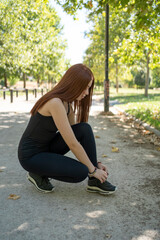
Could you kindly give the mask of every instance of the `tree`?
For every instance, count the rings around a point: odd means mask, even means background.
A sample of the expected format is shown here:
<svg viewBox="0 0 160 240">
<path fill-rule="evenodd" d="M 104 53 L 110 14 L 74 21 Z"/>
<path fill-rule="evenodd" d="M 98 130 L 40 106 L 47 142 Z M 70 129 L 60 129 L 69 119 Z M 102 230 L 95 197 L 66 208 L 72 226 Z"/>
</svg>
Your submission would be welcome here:
<svg viewBox="0 0 160 240">
<path fill-rule="evenodd" d="M 109 58 L 110 66 L 109 68 L 115 69 L 115 72 L 114 77 L 116 80 L 116 88 L 118 93 L 119 81 L 118 82 L 119 75 L 122 79 L 121 53 L 117 50 L 121 47 L 123 39 L 129 37 L 129 30 L 127 29 L 130 16 L 125 12 L 121 10 L 118 13 L 113 10 L 115 9 L 110 8 L 110 36 L 109 40 L 110 44 Z M 95 16 L 91 18 L 92 17 L 89 17 L 89 21 L 93 20 L 93 26 L 91 30 L 87 33 L 87 35 L 90 39 L 91 43 L 89 47 L 86 52 L 86 55 L 84 59 L 84 63 L 88 64 L 88 58 L 93 59 L 91 67 L 94 73 L 96 78 L 102 82 L 104 81 L 104 73 L 105 51 L 105 41 L 104 43 L 105 35 L 104 29 L 105 27 L 105 12 L 103 12 L 102 15 Z M 110 70 L 110 79 L 113 79 L 113 75 Z M 121 22 L 121 24 L 118 23 Z"/>
<path fill-rule="evenodd" d="M 137 86 L 144 87 L 145 85 L 145 77 L 146 79 L 144 71 L 142 70 L 138 72 L 135 77 L 135 83 Z"/>
<path fill-rule="evenodd" d="M 149 1 L 142 0 L 138 0 L 134 1 L 130 0 L 108 0 L 104 1 L 96 0 L 85 1 L 81 0 L 73 1 L 75 0 L 68 1 L 65 3 L 61 3 L 63 2 L 59 0 L 55 1 L 62 6 L 67 13 L 74 15 L 78 9 L 82 9 L 82 7 L 84 7 L 89 10 L 90 10 L 90 15 L 99 14 L 101 14 L 105 9 L 106 4 L 108 4 L 114 8 L 116 10 L 125 9 L 126 13 L 130 14 L 133 20 L 134 24 L 136 30 L 141 30 L 146 29 L 144 30 L 150 29 L 152 25 L 152 21 L 157 19 L 158 18 L 156 17 L 160 15 L 160 5 L 158 0 L 153 1 L 147 0 Z M 149 76 L 149 67 L 147 70 L 147 76 Z M 148 56 L 148 61 L 149 59 L 149 54 Z M 147 79 L 146 77 L 146 83 L 147 81 L 148 77 Z M 146 85 L 146 90 L 147 88 L 147 83 Z M 147 91 L 144 93 L 147 94 Z M 146 62 L 149 63 L 149 61 Z"/>
<path fill-rule="evenodd" d="M 101 14 L 105 11 L 105 7 L 107 3 L 117 11 L 124 9 L 129 15 L 134 15 L 134 24 L 137 30 L 141 29 L 146 29 L 152 26 L 152 21 L 157 19 L 157 15 L 158 17 L 160 13 L 160 5 L 159 0 L 135 0 L 137 1 L 129 0 L 87 0 L 89 1 L 81 0 L 76 0 L 78 1 L 72 0 L 64 2 L 63 0 L 56 0 L 57 3 L 62 6 L 65 11 L 70 14 L 75 15 L 78 9 L 80 9 L 85 8 L 89 10 L 90 14 L 90 15 L 94 15 Z"/>
<path fill-rule="evenodd" d="M 137 65 L 137 69 L 141 68 L 145 69 L 145 73 L 146 77 L 145 82 L 145 96 L 148 96 L 148 90 L 149 82 L 150 70 L 158 66 L 158 65 L 160 61 L 160 41 L 158 37 L 158 34 L 160 30 L 158 20 L 156 20 L 152 23 L 152 27 L 149 29 L 141 31 L 141 30 L 137 32 L 133 25 L 132 27 L 132 31 L 129 39 L 124 39 L 122 46 L 119 50 L 123 56 L 121 60 L 129 66 Z"/>
<path fill-rule="evenodd" d="M 157 67 L 153 69 L 152 72 L 152 85 L 157 88 L 160 88 L 160 67 Z"/>
<path fill-rule="evenodd" d="M 114 9 L 111 9 L 110 18 L 110 59 L 109 57 L 110 63 L 110 73 L 112 72 L 111 70 L 115 64 L 116 69 L 116 73 L 114 74 L 116 79 L 116 85 L 119 85 L 118 82 L 118 76 L 120 71 L 123 74 L 123 70 L 122 64 L 127 66 L 128 69 L 134 66 L 132 65 L 137 65 L 137 68 L 142 68 L 146 69 L 145 73 L 146 78 L 145 83 L 145 96 L 148 96 L 149 76 L 150 69 L 158 65 L 160 61 L 160 41 L 158 37 L 159 29 L 158 19 L 154 19 L 150 28 L 145 29 L 137 31 L 134 24 L 134 16 L 130 17 L 124 10 L 118 12 Z M 96 54 L 100 56 L 105 54 L 101 50 L 101 46 L 99 50 L 98 46 L 104 45 L 104 37 L 102 33 L 103 29 L 104 20 L 103 15 L 98 16 L 96 20 L 92 17 L 94 23 L 94 27 L 88 34 L 91 40 L 91 44 L 88 50 L 85 52 L 94 58 L 94 55 L 92 50 L 92 46 L 97 44 Z M 99 40 L 100 41 L 96 42 L 96 35 L 99 35 Z M 95 70 L 97 73 L 97 65 Z M 97 29 L 100 29 L 98 33 Z M 86 62 L 87 57 L 85 57 Z M 117 91 L 119 87 L 117 86 Z M 121 68 L 119 72 L 119 68 Z"/>
<path fill-rule="evenodd" d="M 105 25 L 105 21 L 104 14 L 101 16 L 94 16 L 94 18 L 88 20 L 92 20 L 94 23 L 93 27 L 87 34 L 86 32 L 86 36 L 90 38 L 91 43 L 87 50 L 86 51 L 84 59 L 84 63 L 90 67 L 94 73 L 95 77 L 95 81 L 103 83 L 104 79 L 104 67 L 105 55 L 104 53 L 105 45 L 104 41 L 101 40 L 105 38 L 105 32 L 101 29 L 104 29 Z"/>
<path fill-rule="evenodd" d="M 26 76 L 32 75 L 37 81 L 52 79 L 54 75 L 56 77 L 64 72 L 67 64 L 64 54 L 65 54 L 66 43 L 62 36 L 62 27 L 60 24 L 60 19 L 53 8 L 51 8 L 46 0 L 41 1 L 37 0 L 34 1 L 30 0 L 16 0 L 18 1 L 10 0 L 2 0 L 0 4 L 0 33 L 1 37 L 0 44 L 0 71 L 3 75 L 5 79 L 16 76 L 24 79 L 24 88 Z"/>
</svg>

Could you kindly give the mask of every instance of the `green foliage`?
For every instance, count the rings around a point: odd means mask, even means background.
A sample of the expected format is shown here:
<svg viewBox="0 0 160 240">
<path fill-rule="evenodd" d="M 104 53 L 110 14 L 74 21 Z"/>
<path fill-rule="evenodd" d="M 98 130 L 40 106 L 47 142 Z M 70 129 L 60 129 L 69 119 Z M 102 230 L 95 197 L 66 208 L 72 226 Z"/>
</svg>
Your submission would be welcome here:
<svg viewBox="0 0 160 240">
<path fill-rule="evenodd" d="M 160 58 L 160 40 L 158 36 L 160 29 L 158 21 L 158 17 L 152 20 L 152 26 L 142 30 L 137 31 L 134 19 L 135 13 L 133 12 L 131 17 L 123 7 L 118 13 L 117 10 L 110 7 L 109 38 L 110 47 L 109 52 L 109 79 L 115 82 L 115 79 L 128 83 L 128 86 L 133 86 L 133 77 L 131 71 L 136 68 L 136 72 L 143 68 L 146 74 L 148 68 L 156 68 L 159 66 Z M 95 16 L 89 19 L 93 21 L 93 29 L 91 29 L 87 36 L 91 39 L 91 43 L 89 47 L 86 52 L 86 55 L 84 61 L 87 65 L 88 59 L 88 54 L 91 59 L 93 63 L 91 67 L 95 74 L 95 75 L 104 80 L 105 47 L 104 45 L 105 35 L 104 37 L 105 21 L 105 12 L 100 16 Z M 97 58 L 104 60 L 98 66 L 94 63 Z M 101 69 L 101 76 L 98 72 L 98 69 Z M 140 86 L 145 86 L 144 82 Z M 143 78 L 146 80 L 148 78 Z"/>
<path fill-rule="evenodd" d="M 77 0 L 69 0 L 71 1 L 56 0 L 56 2 L 62 6 L 66 12 L 70 14 L 75 15 L 78 9 L 87 8 L 91 16 L 101 14 L 104 12 L 106 4 L 108 4 L 115 9 L 116 12 L 123 10 L 132 17 L 135 26 L 137 30 L 150 28 L 152 26 L 152 22 L 160 16 L 160 4 L 159 0 L 107 0 Z"/>
<path fill-rule="evenodd" d="M 135 77 L 135 84 L 138 86 L 145 86 L 145 74 L 143 70 L 142 70 L 138 72 Z"/>
<path fill-rule="evenodd" d="M 48 80 L 48 78 L 59 78 L 59 74 L 62 74 L 66 67 L 66 61 L 64 55 L 66 44 L 62 37 L 62 27 L 60 24 L 60 19 L 57 15 L 54 9 L 49 6 L 48 1 L 44 0 L 41 1 L 37 0 L 34 1 L 30 0 L 16 0 L 18 1 L 10 0 L 2 0 L 0 4 L 0 37 L 1 35 L 0 43 L 0 75 L 2 76 L 5 74 L 9 80 L 13 81 L 13 76 L 21 77 L 23 72 L 28 75 L 32 75 L 35 79 Z"/>
<path fill-rule="evenodd" d="M 143 121 L 155 127 L 160 130 L 160 92 L 155 90 L 149 89 L 149 92 L 148 97 L 145 97 L 142 89 L 132 89 L 134 88 L 129 89 L 121 88 L 119 94 L 118 94 L 114 91 L 116 90 L 111 88 L 110 91 L 110 100 L 118 101 L 119 103 L 118 107 L 122 108 L 124 110 L 130 114 Z"/>
<path fill-rule="evenodd" d="M 90 32 L 86 33 L 86 36 L 90 38 L 91 42 L 90 46 L 89 47 L 86 51 L 86 54 L 84 58 L 84 63 L 90 67 L 94 73 L 96 82 L 103 82 L 104 80 L 104 64 L 103 64 L 105 60 L 104 50 L 105 46 L 104 41 L 101 40 L 105 38 L 105 34 L 103 30 L 105 26 L 104 15 L 100 16 L 94 16 L 93 22 L 94 20 L 94 25 Z"/>
<path fill-rule="evenodd" d="M 156 67 L 158 68 L 154 68 L 152 71 L 152 80 L 153 84 L 151 84 L 155 87 L 160 88 L 160 67 Z"/>
<path fill-rule="evenodd" d="M 110 47 L 109 54 L 109 79 L 114 83 L 116 78 L 119 78 L 121 82 L 125 80 L 131 80 L 132 76 L 129 71 L 129 67 L 127 70 L 122 64 L 121 55 L 122 55 L 119 49 L 122 45 L 124 38 L 128 38 L 129 34 L 129 30 L 127 29 L 130 16 L 126 12 L 122 10 L 118 12 L 118 19 L 117 16 L 117 12 L 111 8 L 110 15 L 110 23 L 109 27 L 110 31 L 109 38 L 109 43 Z M 84 63 L 90 66 L 95 75 L 96 80 L 104 81 L 105 75 L 105 71 L 104 67 L 105 63 L 105 30 L 104 32 L 105 26 L 105 12 L 103 12 L 102 15 L 95 16 L 88 19 L 93 21 L 93 28 L 85 35 L 90 38 L 91 42 L 89 47 L 86 52 L 84 59 Z M 90 59 L 91 61 L 92 64 L 90 64 Z M 121 22 L 121 24 L 118 23 Z"/>
<path fill-rule="evenodd" d="M 91 0 L 85 1 L 81 0 L 73 1 L 75 0 L 67 1 L 63 5 L 63 1 L 57 0 L 57 2 L 62 6 L 67 13 L 75 15 L 77 10 L 84 8 L 88 9 L 89 17 L 89 21 L 93 21 L 93 29 L 86 34 L 91 40 L 91 44 L 87 50 L 86 55 L 84 59 L 84 63 L 91 67 L 95 75 L 97 81 L 104 81 L 104 76 L 105 50 L 104 43 L 105 39 L 104 35 L 105 31 L 105 8 L 108 3 L 110 7 L 110 23 L 109 27 L 110 33 L 110 74 L 109 78 L 112 80 L 116 78 L 115 80 L 122 79 L 133 82 L 131 75 L 127 73 L 129 78 L 124 75 L 124 69 L 134 67 L 146 69 L 145 72 L 149 72 L 149 68 L 153 68 L 158 67 L 160 60 L 160 41 L 159 37 L 160 27 L 159 23 L 160 21 L 160 4 L 159 0 L 150 1 L 148 0 L 106 0 L 102 1 L 98 0 Z M 149 74 L 147 74 L 145 89 L 145 94 L 147 94 L 148 89 L 148 80 Z"/>
<path fill-rule="evenodd" d="M 140 103 L 141 102 L 134 104 L 128 104 L 126 107 L 125 111 L 148 124 L 152 126 L 153 126 L 159 130 L 160 130 L 160 104 L 157 104 L 159 103 L 152 101 L 154 102 L 150 102 L 146 101 L 148 102 Z"/>
<path fill-rule="evenodd" d="M 154 101 L 160 102 L 160 92 L 155 90 L 149 89 L 149 92 L 148 97 L 146 97 L 141 93 L 143 93 L 143 89 L 131 88 L 121 88 L 119 93 L 117 94 L 115 91 L 115 89 L 110 88 L 110 100 L 116 100 L 120 103 L 122 104 L 133 103 L 139 102 Z"/>
<path fill-rule="evenodd" d="M 10 86 L 14 86 L 16 83 L 17 81 L 18 83 L 19 79 L 16 75 L 10 75 L 8 79 L 10 84 Z"/>
</svg>

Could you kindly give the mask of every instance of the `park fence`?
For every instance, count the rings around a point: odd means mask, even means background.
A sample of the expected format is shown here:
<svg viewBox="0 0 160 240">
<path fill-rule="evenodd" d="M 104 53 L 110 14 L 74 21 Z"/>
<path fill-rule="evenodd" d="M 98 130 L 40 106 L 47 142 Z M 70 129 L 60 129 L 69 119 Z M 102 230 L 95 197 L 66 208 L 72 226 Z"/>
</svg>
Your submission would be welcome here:
<svg viewBox="0 0 160 240">
<path fill-rule="evenodd" d="M 36 99 L 37 97 L 37 96 L 40 92 L 41 96 L 43 96 L 45 89 L 43 88 L 26 89 L 23 88 L 19 89 L 15 88 L 17 89 L 11 88 L 2 88 L 4 89 L 0 89 L 0 96 L 1 98 L 1 93 L 4 100 L 5 100 L 8 95 L 10 96 L 10 101 L 12 104 L 14 100 L 14 96 L 16 96 L 17 99 L 19 95 L 19 93 L 23 93 L 25 94 L 25 98 L 27 102 L 29 99 L 29 93 L 30 95 L 32 93 Z M 46 89 L 46 92 L 48 92 L 48 89 Z M 9 94 L 7 94 L 8 92 Z"/>
</svg>

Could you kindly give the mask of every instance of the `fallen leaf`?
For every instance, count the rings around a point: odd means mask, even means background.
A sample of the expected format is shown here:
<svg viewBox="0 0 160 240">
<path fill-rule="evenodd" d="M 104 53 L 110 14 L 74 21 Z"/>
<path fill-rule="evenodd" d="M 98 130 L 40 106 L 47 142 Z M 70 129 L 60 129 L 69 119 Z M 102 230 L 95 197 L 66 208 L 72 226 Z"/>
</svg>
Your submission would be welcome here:
<svg viewBox="0 0 160 240">
<path fill-rule="evenodd" d="M 155 141 L 154 144 L 156 146 L 160 146 L 160 142 L 159 141 Z"/>
<path fill-rule="evenodd" d="M 105 237 L 107 238 L 111 238 L 113 236 L 109 234 L 106 234 Z"/>
<path fill-rule="evenodd" d="M 107 157 L 107 155 L 103 154 L 102 153 L 102 157 Z"/>
<path fill-rule="evenodd" d="M 151 133 L 151 132 L 147 130 L 143 130 L 144 135 L 150 135 Z"/>
<path fill-rule="evenodd" d="M 112 147 L 112 152 L 119 152 L 119 148 L 116 147 Z"/>
<path fill-rule="evenodd" d="M 16 200 L 20 198 L 20 196 L 15 194 L 10 194 L 8 198 L 9 199 Z"/>
<path fill-rule="evenodd" d="M 5 170 L 1 169 L 0 168 L 0 172 L 3 172 Z"/>
<path fill-rule="evenodd" d="M 137 139 L 139 140 L 135 140 L 134 143 L 142 144 L 146 143 L 141 139 Z"/>
<path fill-rule="evenodd" d="M 109 143 L 116 144 L 116 141 L 112 141 Z"/>
<path fill-rule="evenodd" d="M 124 122 L 128 123 L 132 123 L 134 121 L 132 119 L 128 119 Z M 133 123 L 132 125 L 134 126 Z"/>
<path fill-rule="evenodd" d="M 160 151 L 160 147 L 159 147 L 155 149 L 158 151 Z"/>
<path fill-rule="evenodd" d="M 95 138 L 100 138 L 100 136 L 96 135 Z"/>
</svg>

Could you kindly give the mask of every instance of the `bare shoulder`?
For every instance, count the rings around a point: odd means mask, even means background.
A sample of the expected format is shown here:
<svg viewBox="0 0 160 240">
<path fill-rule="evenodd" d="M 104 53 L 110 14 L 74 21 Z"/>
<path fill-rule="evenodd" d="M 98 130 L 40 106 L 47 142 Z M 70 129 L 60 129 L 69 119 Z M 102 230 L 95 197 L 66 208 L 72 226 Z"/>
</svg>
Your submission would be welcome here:
<svg viewBox="0 0 160 240">
<path fill-rule="evenodd" d="M 64 106 L 62 100 L 59 98 L 54 98 L 50 100 L 49 100 L 46 105 L 46 106 L 48 110 L 48 113 L 49 111 L 52 115 L 53 112 L 62 109 L 60 110 L 64 109 Z"/>
<path fill-rule="evenodd" d="M 62 104 L 62 100 L 59 98 L 53 98 L 51 99 L 47 102 L 49 105 Z"/>
<path fill-rule="evenodd" d="M 54 107 L 59 106 L 63 106 L 62 100 L 59 98 L 54 98 L 52 99 L 47 102 L 47 106 L 48 108 L 52 108 L 54 105 Z"/>
</svg>

